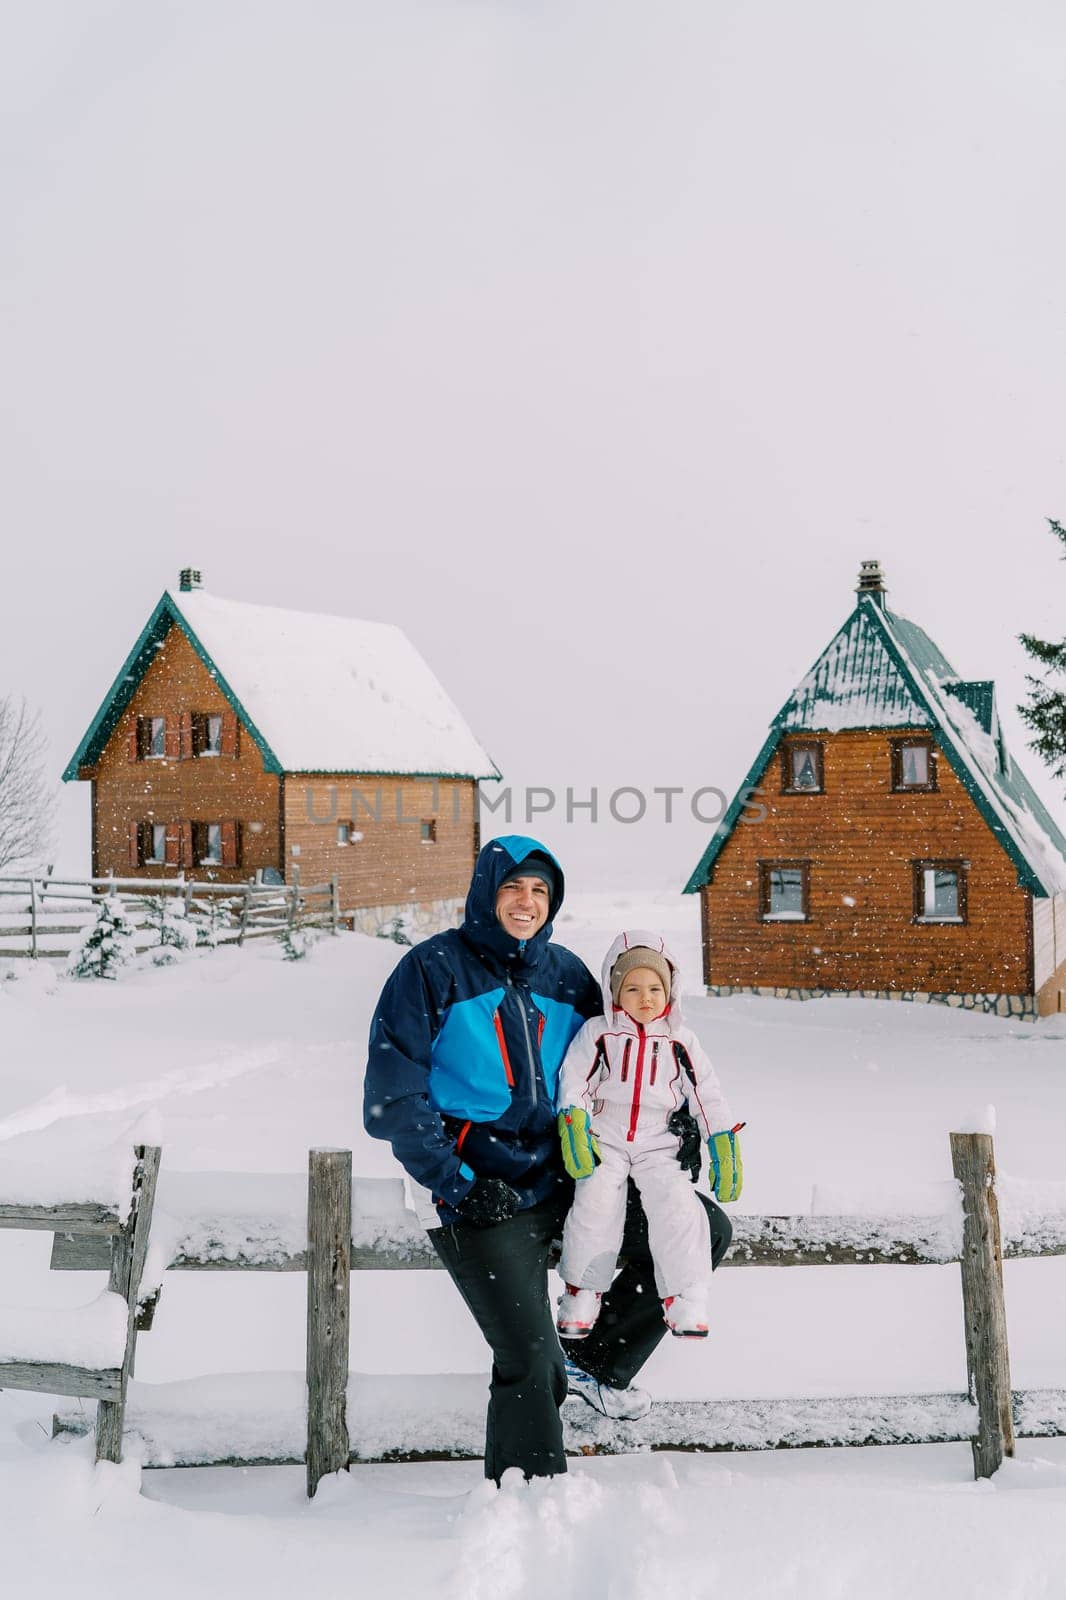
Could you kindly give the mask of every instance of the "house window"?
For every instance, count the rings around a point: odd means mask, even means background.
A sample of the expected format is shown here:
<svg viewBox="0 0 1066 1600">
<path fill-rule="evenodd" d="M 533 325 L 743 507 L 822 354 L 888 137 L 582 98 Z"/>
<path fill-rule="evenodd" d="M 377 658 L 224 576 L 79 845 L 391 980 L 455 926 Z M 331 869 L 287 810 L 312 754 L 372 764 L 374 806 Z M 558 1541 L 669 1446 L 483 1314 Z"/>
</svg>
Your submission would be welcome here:
<svg viewBox="0 0 1066 1600">
<path fill-rule="evenodd" d="M 924 923 L 966 923 L 966 863 L 957 861 L 918 861 L 913 864 L 914 878 L 914 921 Z"/>
<path fill-rule="evenodd" d="M 422 842 L 436 843 L 436 819 L 423 819 L 420 823 L 420 838 Z"/>
<path fill-rule="evenodd" d="M 784 744 L 782 748 L 782 793 L 823 793 L 823 746 L 821 742 L 804 741 Z"/>
<path fill-rule="evenodd" d="M 895 792 L 914 791 L 935 791 L 937 787 L 935 767 L 931 742 L 927 739 L 896 739 L 891 742 L 892 760 L 892 787 Z"/>
<path fill-rule="evenodd" d="M 199 822 L 193 824 L 193 852 L 196 863 L 200 865 L 223 865 L 223 855 L 222 824 L 215 822 Z"/>
<path fill-rule="evenodd" d="M 222 733 L 222 715 L 207 714 L 194 717 L 194 748 L 198 756 L 216 757 L 221 755 Z"/>
<path fill-rule="evenodd" d="M 142 836 L 144 849 L 144 864 L 165 864 L 166 858 L 166 825 L 162 823 L 144 823 Z"/>
<path fill-rule="evenodd" d="M 337 827 L 337 841 L 338 845 L 349 845 L 352 841 L 352 824 L 349 822 L 340 822 Z"/>
<path fill-rule="evenodd" d="M 806 921 L 809 913 L 809 863 L 805 861 L 759 862 L 760 916 L 763 921 Z"/>
<path fill-rule="evenodd" d="M 141 758 L 163 758 L 166 754 L 166 718 L 153 716 L 140 719 L 139 724 Z"/>
</svg>

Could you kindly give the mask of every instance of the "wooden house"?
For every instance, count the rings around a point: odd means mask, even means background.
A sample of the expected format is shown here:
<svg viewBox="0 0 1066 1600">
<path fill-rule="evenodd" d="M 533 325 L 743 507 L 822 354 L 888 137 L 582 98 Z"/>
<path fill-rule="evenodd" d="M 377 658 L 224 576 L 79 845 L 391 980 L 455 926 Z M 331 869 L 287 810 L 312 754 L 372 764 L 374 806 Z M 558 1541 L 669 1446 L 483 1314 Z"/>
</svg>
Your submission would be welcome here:
<svg viewBox="0 0 1066 1600">
<path fill-rule="evenodd" d="M 306 885 L 338 876 L 342 910 L 367 931 L 378 931 L 402 914 L 418 933 L 455 924 L 478 848 L 477 782 L 499 773 L 421 657 L 396 626 L 245 604 L 203 592 L 197 572 L 185 570 L 177 593 L 163 593 L 62 777 L 92 783 L 92 875 L 205 878 L 215 881 L 291 882 L 295 867 Z"/>
<path fill-rule="evenodd" d="M 855 609 L 774 718 L 764 744 L 685 888 L 701 896 L 704 978 L 711 994 L 756 993 L 801 998 L 838 992 L 946 1003 L 1010 1015 L 1031 1016 L 1066 1010 L 1066 840 L 1005 746 L 992 682 L 963 680 L 921 627 L 889 611 L 879 563 L 863 562 Z"/>
</svg>

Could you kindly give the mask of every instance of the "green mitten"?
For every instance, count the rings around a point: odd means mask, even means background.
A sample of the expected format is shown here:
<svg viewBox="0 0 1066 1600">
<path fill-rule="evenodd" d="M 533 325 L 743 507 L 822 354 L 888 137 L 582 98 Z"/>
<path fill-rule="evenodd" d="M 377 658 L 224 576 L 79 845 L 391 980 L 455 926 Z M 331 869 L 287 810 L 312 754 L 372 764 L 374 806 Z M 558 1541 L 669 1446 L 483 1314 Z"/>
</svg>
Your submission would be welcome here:
<svg viewBox="0 0 1066 1600">
<path fill-rule="evenodd" d="M 589 1115 L 584 1109 L 570 1106 L 560 1111 L 556 1120 L 561 1141 L 564 1166 L 571 1177 L 578 1180 L 591 1176 L 600 1160 L 598 1143 L 590 1127 Z"/>
<path fill-rule="evenodd" d="M 718 1200 L 725 1202 L 735 1201 L 740 1197 L 743 1181 L 743 1166 L 738 1133 L 745 1124 L 741 1123 L 734 1128 L 712 1134 L 707 1142 L 712 1168 L 712 1190 Z"/>
</svg>

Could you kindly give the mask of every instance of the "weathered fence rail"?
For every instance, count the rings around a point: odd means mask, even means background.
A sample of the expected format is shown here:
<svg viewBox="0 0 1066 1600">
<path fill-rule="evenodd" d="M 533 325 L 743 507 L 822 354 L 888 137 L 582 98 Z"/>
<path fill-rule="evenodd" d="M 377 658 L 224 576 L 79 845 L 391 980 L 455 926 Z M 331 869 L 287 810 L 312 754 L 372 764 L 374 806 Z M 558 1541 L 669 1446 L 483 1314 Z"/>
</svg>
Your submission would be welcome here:
<svg viewBox="0 0 1066 1600">
<path fill-rule="evenodd" d="M 298 927 L 324 927 L 337 932 L 342 918 L 337 878 L 315 885 L 302 885 L 297 870 L 291 883 L 214 883 L 178 877 L 156 879 L 105 877 L 74 879 L 0 876 L 0 958 L 65 959 L 95 919 L 102 900 L 116 894 L 138 933 L 138 950 L 149 950 L 160 943 L 156 922 L 150 917 L 146 901 L 178 902 L 193 928 L 199 920 L 208 943 L 241 945 L 249 939 L 275 936 Z"/>
<path fill-rule="evenodd" d="M 73 1223 L 109 1251 L 109 1292 L 124 1310 L 124 1334 L 111 1343 L 112 1364 L 88 1365 L 63 1359 L 35 1359 L 32 1350 L 0 1355 L 0 1387 L 96 1399 L 96 1459 L 118 1462 L 121 1458 L 125 1403 L 139 1328 L 138 1308 L 140 1288 L 149 1239 L 160 1148 L 140 1146 L 135 1151 L 129 1210 L 124 1216 L 111 1205 L 80 1202 L 39 1206 L 11 1203 L 0 1206 L 0 1227 L 39 1230 Z M 6 1330 L 0 1315 L 0 1340 L 20 1344 L 20 1335 Z M 79 1313 L 64 1313 L 64 1320 L 76 1322 Z M 86 1319 L 93 1308 L 85 1308 Z"/>
<path fill-rule="evenodd" d="M 1066 1434 L 1066 1391 L 1014 1392 L 1010 1388 L 1002 1273 L 1003 1256 L 1030 1257 L 1066 1255 L 1066 1216 L 1042 1218 L 1037 1240 L 1028 1227 L 1002 1245 L 995 1193 L 992 1141 L 986 1134 L 952 1134 L 952 1160 L 962 1199 L 961 1210 L 933 1217 L 736 1216 L 728 1266 L 961 1265 L 969 1395 L 821 1400 L 713 1402 L 657 1406 L 642 1424 L 603 1424 L 592 1416 L 566 1424 L 577 1448 L 761 1448 L 837 1442 L 872 1443 L 971 1438 L 976 1476 L 989 1476 L 1014 1448 L 1014 1434 Z M 354 1200 L 350 1151 L 311 1151 L 304 1214 L 297 1193 L 299 1179 L 281 1178 L 264 1198 L 263 1179 L 248 1174 L 248 1205 L 239 1200 L 243 1180 L 227 1174 L 217 1204 L 201 1199 L 211 1175 L 174 1175 L 189 1182 L 187 1215 L 180 1195 L 162 1200 L 156 1237 L 171 1270 L 305 1271 L 308 1279 L 305 1445 L 309 1495 L 322 1475 L 355 1460 L 477 1453 L 477 1444 L 445 1447 L 427 1404 L 422 1445 L 368 1455 L 349 1439 L 346 1405 L 356 1384 L 357 1407 L 369 1403 L 347 1368 L 351 1270 L 422 1270 L 440 1266 L 435 1251 L 413 1214 L 403 1209 L 401 1180 L 354 1180 Z M 125 1280 L 114 1261 L 132 1248 L 117 1214 L 67 1207 L 35 1210 L 31 1226 L 54 1228 L 53 1270 L 110 1269 L 119 1293 Z M 142 1439 L 165 1427 L 165 1403 L 141 1388 L 135 1401 Z M 287 1445 L 275 1442 L 273 1456 L 235 1447 L 225 1460 L 295 1459 L 290 1420 Z M 141 1305 L 120 1379 L 124 1395 L 132 1364 L 134 1332 L 151 1326 L 152 1305 Z M 248 1432 L 248 1417 L 234 1419 L 235 1439 Z M 69 1413 L 57 1416 L 59 1430 L 78 1425 Z M 195 1446 L 185 1444 L 183 1460 L 197 1459 Z M 929 1424 L 916 1430 L 915 1416 L 924 1410 Z"/>
</svg>

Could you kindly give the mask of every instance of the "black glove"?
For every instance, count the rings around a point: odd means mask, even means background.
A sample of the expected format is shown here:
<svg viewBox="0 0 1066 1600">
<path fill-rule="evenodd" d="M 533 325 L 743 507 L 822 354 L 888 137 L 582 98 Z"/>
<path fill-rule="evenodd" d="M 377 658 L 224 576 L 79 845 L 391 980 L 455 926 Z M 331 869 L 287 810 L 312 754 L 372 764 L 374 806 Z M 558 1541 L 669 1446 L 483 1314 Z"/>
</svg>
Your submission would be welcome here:
<svg viewBox="0 0 1066 1600">
<path fill-rule="evenodd" d="M 474 1227 L 486 1227 L 511 1219 L 521 1208 L 521 1196 L 502 1179 L 481 1177 L 476 1179 L 473 1187 L 455 1208 L 462 1220 Z"/>
<path fill-rule="evenodd" d="M 701 1169 L 702 1149 L 702 1141 L 697 1123 L 687 1109 L 680 1107 L 671 1114 L 667 1124 L 668 1130 L 678 1138 L 678 1149 L 676 1158 L 683 1171 L 687 1173 L 694 1184 L 698 1181 Z"/>
</svg>

